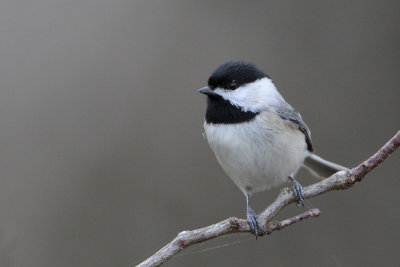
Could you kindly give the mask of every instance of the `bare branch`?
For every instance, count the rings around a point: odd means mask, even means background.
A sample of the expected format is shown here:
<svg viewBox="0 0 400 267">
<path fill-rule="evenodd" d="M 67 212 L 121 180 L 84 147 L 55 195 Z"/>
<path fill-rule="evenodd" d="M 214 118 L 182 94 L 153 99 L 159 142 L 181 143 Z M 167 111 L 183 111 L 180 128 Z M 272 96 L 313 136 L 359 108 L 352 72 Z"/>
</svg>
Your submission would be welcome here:
<svg viewBox="0 0 400 267">
<path fill-rule="evenodd" d="M 282 221 L 277 224 L 278 230 L 280 230 L 286 227 L 303 220 L 309 218 L 314 217 L 318 217 L 320 214 L 320 210 L 316 208 L 315 208 L 301 214 Z"/>
<path fill-rule="evenodd" d="M 178 234 L 176 238 L 153 255 L 138 265 L 139 267 L 150 266 L 159 266 L 185 248 L 194 244 L 199 243 L 227 234 L 242 232 L 252 232 L 247 220 L 232 217 L 223 221 L 200 229 L 189 231 L 184 231 Z M 349 171 L 341 171 L 334 174 L 328 178 L 304 188 L 304 197 L 308 199 L 333 190 L 341 190 L 346 189 L 363 180 L 364 176 L 380 164 L 396 150 L 400 145 L 400 131 L 398 131 L 387 143 L 372 156 L 362 163 Z M 261 231 L 260 236 L 267 235 L 277 230 L 281 230 L 286 227 L 306 219 L 319 216 L 320 212 L 318 209 L 311 209 L 301 214 L 279 222 L 273 222 L 272 219 L 285 207 L 295 201 L 295 197 L 292 191 L 287 188 L 284 188 L 274 202 L 260 214 L 259 219 Z"/>
</svg>

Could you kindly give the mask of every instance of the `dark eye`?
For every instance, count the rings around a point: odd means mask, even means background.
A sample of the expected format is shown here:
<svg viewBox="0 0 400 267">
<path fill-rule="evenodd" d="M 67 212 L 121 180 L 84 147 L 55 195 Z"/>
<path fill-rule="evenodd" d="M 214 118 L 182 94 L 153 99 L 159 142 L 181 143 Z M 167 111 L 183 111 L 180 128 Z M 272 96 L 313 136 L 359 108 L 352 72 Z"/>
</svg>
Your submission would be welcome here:
<svg viewBox="0 0 400 267">
<path fill-rule="evenodd" d="M 229 89 L 236 89 L 237 88 L 237 84 L 235 80 L 231 81 L 231 82 L 228 86 Z"/>
</svg>

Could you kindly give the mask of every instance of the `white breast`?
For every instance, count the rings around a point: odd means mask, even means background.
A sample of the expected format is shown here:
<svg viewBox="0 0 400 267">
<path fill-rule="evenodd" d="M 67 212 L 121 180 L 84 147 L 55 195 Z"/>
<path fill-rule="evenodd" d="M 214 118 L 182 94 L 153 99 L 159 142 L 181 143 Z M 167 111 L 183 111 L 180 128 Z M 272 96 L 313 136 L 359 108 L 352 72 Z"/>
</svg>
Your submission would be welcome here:
<svg viewBox="0 0 400 267">
<path fill-rule="evenodd" d="M 306 155 L 306 146 L 304 134 L 298 130 L 296 126 L 289 122 L 282 119 L 270 111 L 263 111 L 253 120 L 249 122 L 234 124 L 204 124 L 204 129 L 206 138 L 218 161 L 227 174 L 244 193 L 261 191 L 271 187 L 279 185 L 288 180 L 288 176 L 295 174 L 301 166 Z"/>
</svg>

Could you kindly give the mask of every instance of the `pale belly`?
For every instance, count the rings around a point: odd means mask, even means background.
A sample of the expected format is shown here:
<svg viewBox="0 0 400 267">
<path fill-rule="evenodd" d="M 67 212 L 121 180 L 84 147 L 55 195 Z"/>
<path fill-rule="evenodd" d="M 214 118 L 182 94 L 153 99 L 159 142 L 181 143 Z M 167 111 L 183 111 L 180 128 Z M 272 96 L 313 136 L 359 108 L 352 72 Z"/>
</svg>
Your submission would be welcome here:
<svg viewBox="0 0 400 267">
<path fill-rule="evenodd" d="M 287 181 L 290 175 L 295 175 L 301 166 L 306 155 L 306 146 L 304 134 L 289 123 L 268 112 L 264 112 L 256 117 L 253 121 L 237 124 L 205 124 L 204 129 L 206 138 L 218 161 L 224 170 L 234 182 L 244 193 L 261 191 L 281 184 Z M 247 124 L 252 124 L 250 128 Z"/>
</svg>

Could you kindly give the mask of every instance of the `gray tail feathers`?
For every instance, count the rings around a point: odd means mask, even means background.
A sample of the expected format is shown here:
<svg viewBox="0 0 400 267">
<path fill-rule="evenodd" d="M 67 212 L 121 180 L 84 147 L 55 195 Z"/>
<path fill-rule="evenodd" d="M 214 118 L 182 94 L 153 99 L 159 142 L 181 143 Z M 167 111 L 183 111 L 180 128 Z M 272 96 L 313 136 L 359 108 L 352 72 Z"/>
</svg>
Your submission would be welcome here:
<svg viewBox="0 0 400 267">
<path fill-rule="evenodd" d="M 310 153 L 306 159 L 304 160 L 304 164 L 303 166 L 307 169 L 314 175 L 321 178 L 326 178 L 339 171 L 344 170 L 348 170 L 348 169 L 344 167 L 334 163 L 328 161 L 316 155 L 317 154 Z"/>
</svg>

